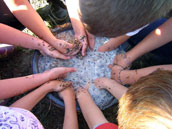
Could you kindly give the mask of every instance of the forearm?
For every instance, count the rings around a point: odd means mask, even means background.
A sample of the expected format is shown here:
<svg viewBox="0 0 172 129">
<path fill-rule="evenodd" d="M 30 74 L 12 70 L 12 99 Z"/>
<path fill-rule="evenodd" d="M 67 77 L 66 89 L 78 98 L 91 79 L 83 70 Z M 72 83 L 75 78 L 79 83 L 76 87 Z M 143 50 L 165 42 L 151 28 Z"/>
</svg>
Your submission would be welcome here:
<svg viewBox="0 0 172 129">
<path fill-rule="evenodd" d="M 36 49 L 40 50 L 42 46 L 46 45 L 45 44 L 45 42 L 35 37 L 29 35 L 18 30 L 3 24 L 0 24 L 0 42 L 1 42 L 17 46 L 20 46 L 26 48 Z"/>
<path fill-rule="evenodd" d="M 23 93 L 27 91 L 37 87 L 46 82 L 49 81 L 49 77 L 48 74 L 44 73 L 42 73 L 40 74 L 30 75 L 28 76 L 15 78 L 9 79 L 0 80 L 0 99 L 4 99 L 18 95 Z"/>
<path fill-rule="evenodd" d="M 46 94 L 52 91 L 52 88 L 48 86 L 46 85 L 48 84 L 44 84 L 44 85 L 38 88 L 25 96 L 18 100 L 9 107 L 14 107 L 23 108 L 28 110 L 32 110 L 32 109 L 40 100 L 44 98 Z"/>
<path fill-rule="evenodd" d="M 124 94 L 125 94 L 128 89 L 127 87 L 126 89 L 126 87 L 122 85 L 117 83 L 113 83 L 114 80 L 110 80 L 113 82 L 107 82 L 110 83 L 105 85 L 107 85 L 106 90 L 108 90 L 115 98 L 119 100 L 123 95 Z"/>
<path fill-rule="evenodd" d="M 80 19 L 79 14 L 79 0 L 73 0 L 75 1 L 70 0 L 66 0 L 66 3 L 68 11 L 70 18 L 70 19 L 72 23 L 73 28 L 76 35 L 79 34 L 77 35 L 85 33 L 84 31 L 85 31 L 84 27 Z"/>
<path fill-rule="evenodd" d="M 126 54 L 128 55 L 126 56 L 131 57 L 131 62 L 132 62 L 139 57 L 149 52 L 166 44 L 170 41 L 172 40 L 172 35 L 171 37 L 172 29 L 172 18 L 169 19 L 169 20 L 162 25 L 157 29 L 151 33 L 143 40 L 136 46 Z"/>
<path fill-rule="evenodd" d="M 125 70 L 122 72 L 121 72 L 120 76 L 122 83 L 127 84 L 132 84 L 134 83 L 142 77 L 143 77 L 150 74 L 151 73 L 159 69 L 167 70 L 171 70 L 172 72 L 172 65 L 160 65 L 158 66 L 154 66 L 140 69 L 132 70 Z"/>
<path fill-rule="evenodd" d="M 70 129 L 68 128 L 73 129 L 78 129 L 78 122 L 77 118 L 76 105 L 75 98 L 72 98 L 68 96 L 64 98 L 65 108 L 65 113 L 64 120 L 63 129 Z"/>
<path fill-rule="evenodd" d="M 118 46 L 122 44 L 130 38 L 130 36 L 124 35 L 114 38 L 111 38 L 109 42 L 113 42 L 114 46 L 113 44 L 113 48 L 117 48 Z"/>
<path fill-rule="evenodd" d="M 44 23 L 42 19 L 39 15 L 32 7 L 28 1 L 29 0 L 4 0 L 6 4 L 15 17 L 25 26 L 28 28 L 33 32 L 39 37 L 49 43 L 53 45 L 54 40 L 56 40 L 56 39 L 48 28 Z"/>
<path fill-rule="evenodd" d="M 94 102 L 91 97 L 89 93 L 88 92 L 87 90 L 86 92 L 80 93 L 78 94 L 80 94 L 78 98 L 78 100 L 82 113 L 84 117 L 87 122 L 88 125 L 90 129 L 94 129 L 92 128 L 96 125 L 98 125 L 103 123 L 107 123 L 108 122 L 101 111 Z"/>
</svg>

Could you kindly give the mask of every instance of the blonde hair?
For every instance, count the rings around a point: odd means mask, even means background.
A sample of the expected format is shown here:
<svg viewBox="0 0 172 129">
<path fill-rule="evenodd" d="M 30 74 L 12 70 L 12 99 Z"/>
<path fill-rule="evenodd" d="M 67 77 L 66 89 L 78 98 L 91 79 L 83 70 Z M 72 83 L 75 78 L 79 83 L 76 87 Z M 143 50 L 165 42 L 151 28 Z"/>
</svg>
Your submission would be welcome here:
<svg viewBox="0 0 172 129">
<path fill-rule="evenodd" d="M 125 33 L 133 31 L 145 25 L 154 21 L 162 16 L 168 12 L 172 7 L 172 0 L 80 0 L 80 11 L 81 19 L 83 22 L 87 30 L 91 33 L 98 36 L 110 37 L 114 37 L 125 34 Z"/>
<path fill-rule="evenodd" d="M 119 128 L 122 129 L 172 129 L 172 72 L 168 71 L 165 71 L 159 70 L 147 76 L 142 78 L 130 87 L 125 95 L 120 99 L 119 103 L 118 120 Z"/>
</svg>

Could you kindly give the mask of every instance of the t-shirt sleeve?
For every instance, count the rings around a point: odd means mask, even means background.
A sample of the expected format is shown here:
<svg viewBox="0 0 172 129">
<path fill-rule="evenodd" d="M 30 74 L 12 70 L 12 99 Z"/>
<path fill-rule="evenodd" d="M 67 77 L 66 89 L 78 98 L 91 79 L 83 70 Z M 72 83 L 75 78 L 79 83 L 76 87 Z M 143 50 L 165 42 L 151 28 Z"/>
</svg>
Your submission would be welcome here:
<svg viewBox="0 0 172 129">
<path fill-rule="evenodd" d="M 95 128 L 96 129 L 118 129 L 118 126 L 116 124 L 112 123 L 106 123 L 102 124 Z"/>
<path fill-rule="evenodd" d="M 146 25 L 134 31 L 126 33 L 127 36 L 131 36 L 135 35 L 141 31 L 143 29 L 149 25 L 149 24 Z"/>
</svg>

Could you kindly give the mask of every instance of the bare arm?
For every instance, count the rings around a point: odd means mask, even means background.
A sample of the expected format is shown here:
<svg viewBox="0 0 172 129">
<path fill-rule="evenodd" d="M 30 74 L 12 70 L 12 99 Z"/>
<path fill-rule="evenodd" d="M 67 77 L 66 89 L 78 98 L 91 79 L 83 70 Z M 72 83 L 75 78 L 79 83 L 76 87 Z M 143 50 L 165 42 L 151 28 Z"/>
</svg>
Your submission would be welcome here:
<svg viewBox="0 0 172 129">
<path fill-rule="evenodd" d="M 32 110 L 32 109 L 40 100 L 44 98 L 46 94 L 54 90 L 52 90 L 52 87 L 51 87 L 46 84 L 42 85 L 44 86 L 41 86 L 35 90 L 28 94 L 22 98 L 18 100 L 9 107 L 16 107 L 23 108 L 28 110 Z"/>
<path fill-rule="evenodd" d="M 138 58 L 139 57 L 149 52 L 166 44 L 170 41 L 172 40 L 172 35 L 171 37 L 172 31 L 172 18 L 170 18 L 170 19 L 154 31 L 151 33 L 143 40 L 136 46 L 126 54 L 127 56 L 130 60 L 130 62 L 132 62 Z"/>
<path fill-rule="evenodd" d="M 88 90 L 84 89 L 84 91 L 80 91 L 77 96 L 78 101 L 83 115 L 90 129 L 93 129 L 94 126 L 99 125 L 104 123 L 108 123 L 108 122 L 101 111 L 94 102 L 91 97 L 89 93 L 88 94 Z"/>
<path fill-rule="evenodd" d="M 66 3 L 67 7 L 71 22 L 72 22 L 72 25 L 75 33 L 75 37 L 83 44 L 82 51 L 82 53 L 83 57 L 86 53 L 87 46 L 89 43 L 89 46 L 92 50 L 94 47 L 94 36 L 88 33 L 85 29 L 83 24 L 80 19 L 79 12 L 80 12 L 79 5 L 79 0 L 73 0 L 75 1 L 70 0 L 66 0 Z"/>
<path fill-rule="evenodd" d="M 71 86 L 71 82 L 67 82 L 55 80 L 53 81 L 51 81 L 44 84 L 40 87 L 23 97 L 11 105 L 10 107 L 16 107 L 23 108 L 28 110 L 32 110 L 32 109 L 40 100 L 44 98 L 47 93 L 54 91 L 59 92 L 60 96 L 63 98 L 65 105 L 65 115 L 63 129 L 78 129 L 77 115 L 76 110 L 75 96 L 72 88 L 66 88 L 70 86 Z"/>
<path fill-rule="evenodd" d="M 114 80 L 107 78 L 99 78 L 94 81 L 94 82 L 97 88 L 104 89 L 108 90 L 115 98 L 119 100 L 123 95 L 124 94 L 125 94 L 128 88 L 127 88 L 124 86 L 120 84 Z"/>
<path fill-rule="evenodd" d="M 62 53 L 66 53 L 67 49 L 66 51 L 67 48 L 72 48 L 73 46 L 73 45 L 66 42 L 62 40 L 56 39 L 56 38 L 51 32 L 48 27 L 46 27 L 43 21 L 36 11 L 34 10 L 28 1 L 29 0 L 4 0 L 4 1 L 10 10 L 13 14 L 22 24 L 28 28 L 33 32 L 39 37 L 54 47 L 60 52 Z"/>
<path fill-rule="evenodd" d="M 58 94 L 63 98 L 65 106 L 65 113 L 64 120 L 63 129 L 78 129 L 78 122 L 77 117 L 76 106 L 75 95 L 73 89 L 74 88 L 68 88 L 63 91 Z"/>
<path fill-rule="evenodd" d="M 3 99 L 18 95 L 23 93 L 27 91 L 37 87 L 46 82 L 50 80 L 56 79 L 57 78 L 63 74 L 65 74 L 69 72 L 73 72 L 76 71 L 72 68 L 55 68 L 51 70 L 43 73 L 21 77 L 9 79 L 0 80 L 0 99 Z"/>
<path fill-rule="evenodd" d="M 53 81 L 51 81 L 44 84 L 30 93 L 18 100 L 11 105 L 9 106 L 12 107 L 16 107 L 23 108 L 28 110 L 32 110 L 32 109 L 40 100 L 44 98 L 46 94 L 53 91 L 58 91 L 56 92 L 63 90 L 65 88 L 66 88 L 71 85 L 71 82 L 67 82 L 55 80 Z M 64 87 L 60 86 L 63 85 L 64 85 Z"/>
<path fill-rule="evenodd" d="M 172 65 L 161 65 L 157 66 L 154 66 L 140 69 L 132 70 L 124 70 L 120 73 L 120 77 L 123 84 L 132 84 L 138 80 L 142 77 L 148 75 L 153 72 L 159 69 L 167 70 L 171 70 L 172 72 Z"/>
<path fill-rule="evenodd" d="M 20 46 L 26 48 L 36 49 L 41 50 L 41 47 L 47 43 L 45 42 L 44 41 L 29 35 L 18 30 L 4 24 L 0 23 L 0 42 L 1 42 L 17 46 Z"/>
<path fill-rule="evenodd" d="M 32 7 L 28 1 L 29 0 L 4 0 L 4 1 L 10 10 L 17 19 L 25 26 L 31 30 L 38 36 L 42 39 L 50 43 L 51 44 L 53 44 L 56 39 L 50 31 L 45 25 L 42 19 L 39 15 Z"/>
<path fill-rule="evenodd" d="M 0 24 L 0 42 L 9 44 L 17 46 L 22 46 L 20 47 L 35 49 L 39 50 L 42 54 L 46 54 L 55 58 L 69 59 L 70 57 L 65 56 L 57 51 L 58 50 L 52 49 L 53 47 L 51 46 L 46 42 L 40 39 L 27 34 L 11 27 L 3 24 L 1 22 Z"/>
<path fill-rule="evenodd" d="M 112 38 L 106 43 L 102 46 L 99 47 L 98 51 L 103 52 L 110 51 L 115 49 L 126 41 L 130 38 L 130 36 L 124 35 L 114 38 Z"/>
</svg>

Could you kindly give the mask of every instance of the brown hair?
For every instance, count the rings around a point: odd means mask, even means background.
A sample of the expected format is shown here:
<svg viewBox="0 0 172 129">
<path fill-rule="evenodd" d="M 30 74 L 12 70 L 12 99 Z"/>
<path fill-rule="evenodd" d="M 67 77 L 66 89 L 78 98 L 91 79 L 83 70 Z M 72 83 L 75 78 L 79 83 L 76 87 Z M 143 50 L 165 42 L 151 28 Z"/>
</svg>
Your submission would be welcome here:
<svg viewBox="0 0 172 129">
<path fill-rule="evenodd" d="M 147 76 L 142 78 L 130 87 L 124 96 L 120 99 L 119 103 L 118 120 L 119 128 L 122 129 L 172 129 L 172 72 L 168 71 L 165 71 L 159 70 Z"/>
<path fill-rule="evenodd" d="M 80 11 L 81 19 L 83 22 L 87 30 L 91 33 L 98 36 L 113 37 L 114 37 L 125 34 L 125 33 L 133 31 L 147 24 L 152 22 L 163 15 L 167 13 L 172 7 L 172 0 L 80 0 Z"/>
</svg>

